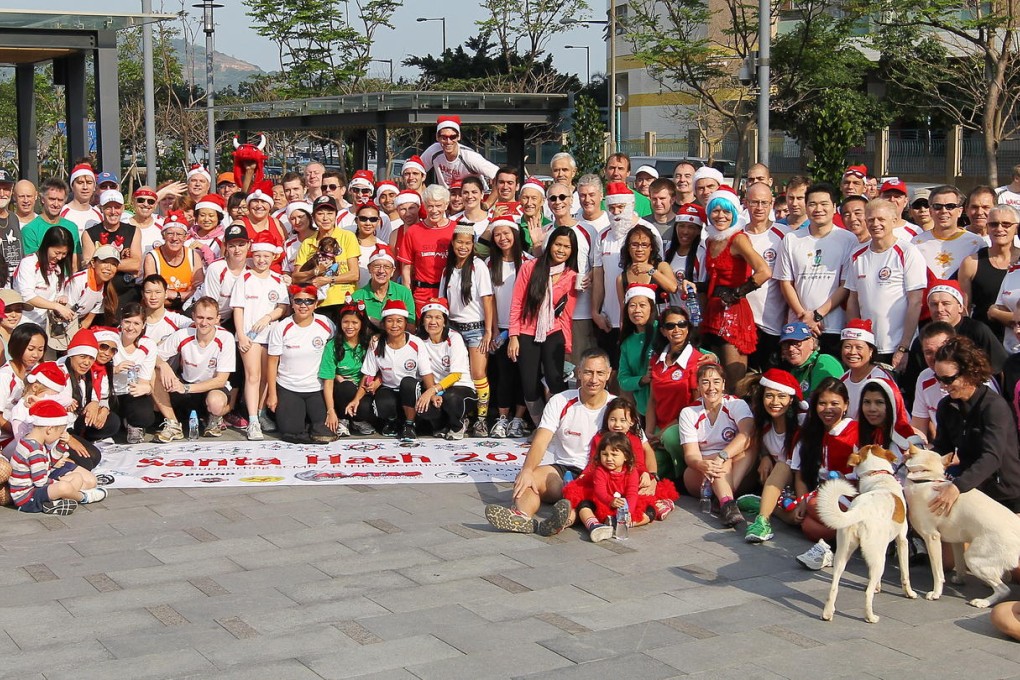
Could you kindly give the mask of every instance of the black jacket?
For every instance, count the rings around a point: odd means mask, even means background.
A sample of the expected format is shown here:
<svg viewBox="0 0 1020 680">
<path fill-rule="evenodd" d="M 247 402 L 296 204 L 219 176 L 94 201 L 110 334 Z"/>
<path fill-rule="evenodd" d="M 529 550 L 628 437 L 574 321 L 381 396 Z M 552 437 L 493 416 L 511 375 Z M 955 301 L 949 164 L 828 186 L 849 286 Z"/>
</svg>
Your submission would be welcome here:
<svg viewBox="0 0 1020 680">
<path fill-rule="evenodd" d="M 932 447 L 942 455 L 956 451 L 960 461 L 960 471 L 953 482 L 962 493 L 977 488 L 1015 512 L 1020 512 L 1020 451 L 1015 424 L 1008 403 L 1000 396 L 983 385 L 978 387 L 969 400 L 959 401 L 945 396 L 936 408 L 937 431 Z"/>
</svg>

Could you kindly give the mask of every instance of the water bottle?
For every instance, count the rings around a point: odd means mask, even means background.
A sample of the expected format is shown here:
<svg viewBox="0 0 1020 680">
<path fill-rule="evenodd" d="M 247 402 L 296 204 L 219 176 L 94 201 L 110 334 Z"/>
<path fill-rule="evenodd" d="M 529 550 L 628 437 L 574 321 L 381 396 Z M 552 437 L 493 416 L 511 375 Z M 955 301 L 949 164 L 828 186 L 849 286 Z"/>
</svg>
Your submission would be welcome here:
<svg viewBox="0 0 1020 680">
<path fill-rule="evenodd" d="M 199 437 L 199 419 L 196 410 L 192 410 L 189 415 L 188 428 L 188 440 L 197 440 Z"/>
<path fill-rule="evenodd" d="M 137 384 L 139 377 L 139 370 L 137 364 L 132 364 L 127 371 L 127 382 L 130 387 Z"/>
<path fill-rule="evenodd" d="M 630 516 L 629 507 L 626 499 L 623 499 L 623 505 L 617 509 L 615 527 L 614 538 L 618 540 L 627 540 L 629 537 L 629 528 Z M 614 493 L 614 498 L 621 498 L 621 493 Z"/>
<path fill-rule="evenodd" d="M 249 340 L 253 341 L 254 342 L 256 338 L 257 338 L 259 334 L 257 331 L 251 330 L 246 333 L 246 334 Z"/>
<path fill-rule="evenodd" d="M 690 317 L 690 321 L 693 326 L 700 326 L 702 319 L 702 313 L 696 287 L 693 283 L 684 282 L 684 291 L 681 296 L 688 311 Z"/>
<path fill-rule="evenodd" d="M 706 477 L 705 477 L 701 486 L 700 497 L 700 509 L 702 513 L 709 514 L 711 513 L 711 503 L 713 494 L 710 480 Z"/>
<path fill-rule="evenodd" d="M 507 341 L 509 336 L 508 330 L 504 330 L 492 341 L 491 346 L 489 353 L 492 354 L 499 350 Z"/>
</svg>

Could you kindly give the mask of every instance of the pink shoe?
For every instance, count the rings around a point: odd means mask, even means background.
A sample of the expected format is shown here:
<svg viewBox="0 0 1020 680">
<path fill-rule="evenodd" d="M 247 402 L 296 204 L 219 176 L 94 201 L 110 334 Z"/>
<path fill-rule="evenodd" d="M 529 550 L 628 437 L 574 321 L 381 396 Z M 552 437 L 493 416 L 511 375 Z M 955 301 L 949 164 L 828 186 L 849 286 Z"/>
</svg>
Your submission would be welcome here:
<svg viewBox="0 0 1020 680">
<path fill-rule="evenodd" d="M 673 501 L 667 499 L 663 499 L 656 502 L 654 507 L 655 509 L 655 520 L 662 521 L 671 513 L 675 506 Z"/>
<path fill-rule="evenodd" d="M 248 420 L 244 417 L 236 413 L 232 412 L 223 417 L 224 423 L 230 427 L 237 429 L 246 429 L 248 425 Z"/>
</svg>

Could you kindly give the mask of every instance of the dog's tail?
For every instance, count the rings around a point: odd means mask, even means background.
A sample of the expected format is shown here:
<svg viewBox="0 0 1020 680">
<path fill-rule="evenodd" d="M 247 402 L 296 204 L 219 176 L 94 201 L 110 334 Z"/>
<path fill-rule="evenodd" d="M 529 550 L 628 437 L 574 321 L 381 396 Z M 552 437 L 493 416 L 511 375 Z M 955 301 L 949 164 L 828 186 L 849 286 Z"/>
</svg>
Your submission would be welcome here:
<svg viewBox="0 0 1020 680">
<path fill-rule="evenodd" d="M 824 524 L 830 528 L 838 530 L 848 527 L 859 521 L 857 514 L 852 510 L 845 512 L 840 508 L 839 500 L 842 495 L 851 498 L 858 494 L 857 489 L 844 479 L 834 479 L 826 482 L 818 490 L 816 506 L 819 517 Z"/>
</svg>

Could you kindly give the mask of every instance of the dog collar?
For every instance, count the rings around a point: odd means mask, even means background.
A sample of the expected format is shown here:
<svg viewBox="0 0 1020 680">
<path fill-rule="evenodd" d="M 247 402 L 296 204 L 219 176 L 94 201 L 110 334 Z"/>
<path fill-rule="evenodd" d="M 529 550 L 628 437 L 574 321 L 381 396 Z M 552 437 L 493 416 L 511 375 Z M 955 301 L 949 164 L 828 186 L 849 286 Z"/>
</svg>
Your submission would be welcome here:
<svg viewBox="0 0 1020 680">
<path fill-rule="evenodd" d="M 886 470 L 874 470 L 864 474 L 863 476 L 868 477 L 876 475 L 884 474 L 888 475 L 893 476 L 893 472 Z"/>
</svg>

